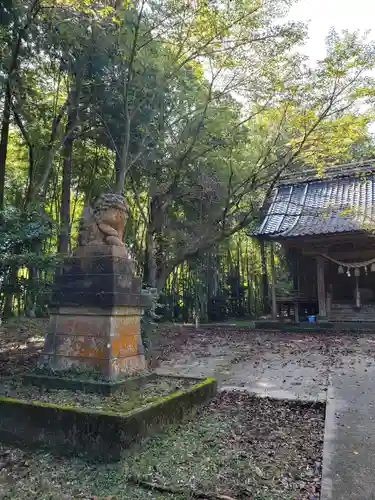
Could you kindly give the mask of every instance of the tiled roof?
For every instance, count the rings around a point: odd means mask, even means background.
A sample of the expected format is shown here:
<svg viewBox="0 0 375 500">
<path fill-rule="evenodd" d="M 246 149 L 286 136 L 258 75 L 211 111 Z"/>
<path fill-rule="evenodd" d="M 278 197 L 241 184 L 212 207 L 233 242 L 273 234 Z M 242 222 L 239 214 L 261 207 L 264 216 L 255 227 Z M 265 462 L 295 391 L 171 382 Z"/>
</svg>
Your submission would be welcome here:
<svg viewBox="0 0 375 500">
<path fill-rule="evenodd" d="M 276 188 L 266 215 L 256 234 L 260 236 L 267 236 L 277 238 L 288 238 L 312 235 L 320 235 L 353 232 L 368 230 L 371 226 L 375 227 L 375 173 L 364 175 L 350 176 L 281 185 Z"/>
</svg>

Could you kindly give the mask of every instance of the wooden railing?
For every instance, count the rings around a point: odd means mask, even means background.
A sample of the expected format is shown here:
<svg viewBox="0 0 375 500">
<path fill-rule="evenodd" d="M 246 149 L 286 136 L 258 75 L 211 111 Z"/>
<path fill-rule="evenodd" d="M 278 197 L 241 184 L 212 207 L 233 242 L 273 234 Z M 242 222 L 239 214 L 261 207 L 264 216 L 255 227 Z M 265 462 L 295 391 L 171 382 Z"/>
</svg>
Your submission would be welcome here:
<svg viewBox="0 0 375 500">
<path fill-rule="evenodd" d="M 282 318 L 286 316 L 289 318 L 294 316 L 295 323 L 299 323 L 300 304 L 313 305 L 314 302 L 317 303 L 317 298 L 312 296 L 311 297 L 296 290 L 295 291 L 291 291 L 287 294 L 279 295 L 281 294 L 276 295 L 276 301 L 277 313 L 278 317 Z M 293 316 L 291 316 L 291 311 L 293 311 Z"/>
<path fill-rule="evenodd" d="M 276 302 L 279 303 L 296 303 L 309 302 L 313 302 L 317 301 L 317 298 L 313 296 L 309 296 L 300 292 L 296 290 L 295 290 L 283 295 L 279 294 L 276 295 Z"/>
</svg>

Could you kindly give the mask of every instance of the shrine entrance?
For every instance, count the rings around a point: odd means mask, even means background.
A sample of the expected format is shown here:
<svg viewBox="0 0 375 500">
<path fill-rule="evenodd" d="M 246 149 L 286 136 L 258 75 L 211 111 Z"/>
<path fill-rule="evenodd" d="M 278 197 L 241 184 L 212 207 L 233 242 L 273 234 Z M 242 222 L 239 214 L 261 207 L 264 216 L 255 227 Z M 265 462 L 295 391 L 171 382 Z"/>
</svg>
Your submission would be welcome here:
<svg viewBox="0 0 375 500">
<path fill-rule="evenodd" d="M 304 317 L 317 305 L 319 319 L 358 321 L 362 319 L 375 322 L 375 253 L 374 220 L 375 165 L 344 165 L 328 171 L 325 178 L 316 178 L 315 172 L 306 172 L 302 177 L 282 179 L 272 194 L 267 205 L 267 210 L 256 234 L 259 239 L 271 241 L 271 269 L 272 310 L 274 320 L 278 315 L 278 305 L 293 302 L 296 321 Z M 289 297 L 278 297 L 275 290 L 276 276 L 272 248 L 275 242 L 283 246 L 287 258 L 287 262 L 291 261 L 290 272 L 293 289 Z"/>
</svg>

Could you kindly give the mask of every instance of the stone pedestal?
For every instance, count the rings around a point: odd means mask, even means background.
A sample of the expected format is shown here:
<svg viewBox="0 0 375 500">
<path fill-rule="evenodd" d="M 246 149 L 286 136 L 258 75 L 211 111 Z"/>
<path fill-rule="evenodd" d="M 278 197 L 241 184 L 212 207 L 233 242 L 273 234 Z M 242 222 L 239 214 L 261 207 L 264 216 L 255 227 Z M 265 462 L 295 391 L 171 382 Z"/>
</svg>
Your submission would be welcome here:
<svg viewBox="0 0 375 500">
<path fill-rule="evenodd" d="M 134 267 L 125 247 L 94 244 L 78 248 L 71 258 L 66 259 L 62 274 L 56 278 L 51 307 L 51 317 L 48 332 L 39 365 L 57 371 L 63 371 L 75 368 L 80 370 L 97 369 L 103 376 L 114 378 L 120 374 L 132 374 L 146 370 L 146 364 L 140 330 L 140 318 L 143 311 L 149 305 L 147 297 L 141 295 L 141 279 L 134 277 Z"/>
</svg>

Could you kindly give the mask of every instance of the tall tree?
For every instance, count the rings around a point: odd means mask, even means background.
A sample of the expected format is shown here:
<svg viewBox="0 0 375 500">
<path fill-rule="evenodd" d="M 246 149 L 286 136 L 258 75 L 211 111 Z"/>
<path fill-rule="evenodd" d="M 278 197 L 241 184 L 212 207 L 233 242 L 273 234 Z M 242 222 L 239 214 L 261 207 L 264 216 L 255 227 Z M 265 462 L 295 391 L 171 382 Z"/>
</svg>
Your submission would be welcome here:
<svg viewBox="0 0 375 500">
<path fill-rule="evenodd" d="M 4 34 L 2 38 L 2 51 L 3 55 L 1 65 L 1 70 L 4 74 L 3 86 L 4 90 L 3 99 L 3 108 L 0 129 L 0 210 L 3 210 L 4 204 L 6 161 L 8 148 L 10 121 L 11 115 L 12 87 L 17 76 L 21 54 L 25 51 L 23 44 L 29 42 L 29 33 L 33 23 L 41 8 L 41 2 L 38 0 L 33 0 L 27 3 L 15 1 L 11 2 L 5 2 L 0 8 L 0 16 L 2 23 L 2 30 Z"/>
</svg>

